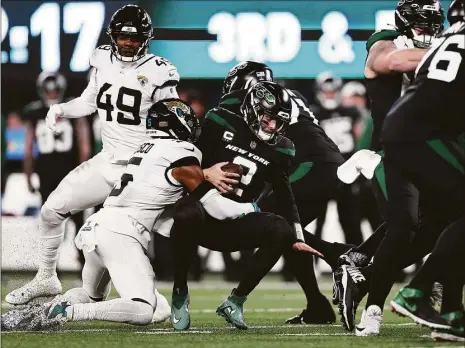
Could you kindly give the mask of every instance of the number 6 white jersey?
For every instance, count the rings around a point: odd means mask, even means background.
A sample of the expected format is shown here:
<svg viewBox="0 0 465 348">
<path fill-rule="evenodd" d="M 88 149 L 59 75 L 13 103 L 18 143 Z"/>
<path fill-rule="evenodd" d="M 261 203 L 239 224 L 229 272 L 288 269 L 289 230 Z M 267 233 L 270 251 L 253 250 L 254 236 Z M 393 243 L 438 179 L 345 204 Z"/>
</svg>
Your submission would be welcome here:
<svg viewBox="0 0 465 348">
<path fill-rule="evenodd" d="M 129 161 L 126 171 L 122 176 L 120 181 L 116 183 L 113 189 L 105 201 L 103 209 L 96 214 L 99 220 L 93 220 L 106 228 L 117 233 L 127 234 L 139 240 L 145 248 L 149 238 L 149 234 L 158 218 L 165 208 L 177 202 L 182 196 L 184 192 L 183 186 L 172 177 L 171 172 L 175 167 L 192 165 L 201 163 L 202 155 L 199 149 L 190 143 L 173 139 L 150 139 L 141 145 Z M 128 226 L 128 216 L 132 218 L 136 226 Z"/>
<path fill-rule="evenodd" d="M 166 59 L 149 54 L 135 62 L 121 62 L 112 54 L 110 46 L 99 46 L 93 53 L 90 59 L 90 64 L 93 69 L 90 76 L 89 84 L 80 97 L 69 103 L 61 104 L 66 117 L 80 117 L 97 110 L 101 121 L 101 126 L 103 150 L 111 154 L 115 160 L 127 160 L 142 142 L 149 139 L 145 133 L 145 121 L 149 107 L 159 100 L 167 98 L 177 97 L 176 86 L 179 81 L 179 76 L 175 67 Z"/>
</svg>

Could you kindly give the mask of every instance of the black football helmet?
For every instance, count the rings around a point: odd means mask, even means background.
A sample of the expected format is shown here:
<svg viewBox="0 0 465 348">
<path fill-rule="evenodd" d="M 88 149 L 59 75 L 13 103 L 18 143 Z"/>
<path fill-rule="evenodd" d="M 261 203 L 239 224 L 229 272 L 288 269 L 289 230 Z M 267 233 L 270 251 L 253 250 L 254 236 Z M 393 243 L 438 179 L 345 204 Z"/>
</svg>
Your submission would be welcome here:
<svg viewBox="0 0 465 348">
<path fill-rule="evenodd" d="M 195 142 L 200 135 L 200 123 L 191 106 L 182 100 L 177 98 L 167 98 L 159 101 L 152 105 L 148 112 L 148 115 L 146 121 L 146 133 L 152 137 L 168 137 L 190 142 Z"/>
<path fill-rule="evenodd" d="M 448 21 L 450 25 L 452 25 L 460 21 L 465 21 L 465 0 L 454 0 L 451 4 L 448 11 L 447 16 Z"/>
<path fill-rule="evenodd" d="M 112 52 L 118 59 L 127 62 L 137 61 L 145 55 L 149 46 L 149 42 L 153 36 L 153 30 L 151 18 L 145 10 L 136 5 L 125 5 L 116 11 L 113 15 L 108 26 L 107 33 L 110 37 L 110 41 Z M 131 37 L 134 41 L 138 41 L 142 43 L 139 49 L 131 54 L 124 52 L 125 48 L 118 46 L 116 41 L 118 36 Z"/>
<path fill-rule="evenodd" d="M 248 89 L 253 85 L 258 82 L 265 81 L 273 81 L 273 74 L 271 69 L 265 64 L 253 61 L 245 61 L 238 64 L 231 69 L 228 74 L 223 83 L 222 95 L 224 95 L 233 91 L 243 89 Z"/>
<path fill-rule="evenodd" d="M 64 76 L 57 72 L 47 72 L 43 71 L 45 72 L 40 73 L 37 79 L 36 84 L 37 91 L 39 96 L 45 105 L 48 107 L 53 104 L 57 104 L 62 102 L 67 86 L 67 82 Z"/>
<path fill-rule="evenodd" d="M 419 48 L 427 48 L 431 45 L 432 39 L 440 33 L 444 28 L 444 12 L 441 4 L 439 0 L 400 0 L 397 5 L 395 13 L 395 24 L 398 31 L 412 40 L 415 46 Z"/>
<path fill-rule="evenodd" d="M 264 81 L 257 83 L 249 89 L 244 99 L 241 109 L 245 121 L 259 139 L 271 144 L 276 144 L 285 133 L 291 121 L 292 103 L 289 95 L 285 88 L 276 83 Z M 275 123 L 274 129 L 270 131 L 266 129 L 273 123 Z"/>
<path fill-rule="evenodd" d="M 314 87 L 315 91 L 315 95 L 317 100 L 323 108 L 328 110 L 332 110 L 336 108 L 341 104 L 342 100 L 341 94 L 342 82 L 341 78 L 333 74 L 332 72 L 327 71 L 319 74 L 316 78 Z"/>
</svg>

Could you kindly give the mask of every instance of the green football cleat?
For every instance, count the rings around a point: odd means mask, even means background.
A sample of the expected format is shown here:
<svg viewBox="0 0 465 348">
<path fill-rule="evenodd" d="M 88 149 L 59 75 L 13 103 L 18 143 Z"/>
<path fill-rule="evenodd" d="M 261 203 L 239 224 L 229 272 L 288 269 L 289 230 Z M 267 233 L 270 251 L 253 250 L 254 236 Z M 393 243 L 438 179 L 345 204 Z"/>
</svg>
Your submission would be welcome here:
<svg viewBox="0 0 465 348">
<path fill-rule="evenodd" d="M 451 327 L 449 322 L 438 314 L 431 305 L 429 297 L 424 295 L 422 290 L 407 287 L 400 290 L 399 292 L 391 302 L 392 311 L 400 315 L 409 317 L 419 324 L 435 329 L 450 329 Z"/>
<path fill-rule="evenodd" d="M 173 292 L 172 298 L 171 315 L 171 320 L 174 330 L 188 330 L 190 327 L 190 317 L 189 308 L 190 300 L 188 294 L 184 295 L 180 295 Z"/>
<path fill-rule="evenodd" d="M 56 301 L 52 301 L 48 308 L 45 311 L 45 312 L 47 319 L 55 319 L 53 318 L 60 319 L 69 320 L 66 310 L 71 305 L 68 301 L 54 300 Z"/>
<path fill-rule="evenodd" d="M 241 297 L 234 294 L 234 289 L 231 294 L 217 309 L 216 312 L 219 316 L 221 316 L 229 323 L 233 325 L 238 329 L 246 330 L 248 327 L 244 321 L 243 314 L 243 304 L 246 300 L 246 296 Z"/>
<path fill-rule="evenodd" d="M 449 321 L 452 326 L 449 330 L 439 329 L 434 329 L 431 335 L 432 338 L 437 341 L 450 341 L 465 342 L 465 311 L 458 311 L 442 315 L 442 317 Z"/>
</svg>

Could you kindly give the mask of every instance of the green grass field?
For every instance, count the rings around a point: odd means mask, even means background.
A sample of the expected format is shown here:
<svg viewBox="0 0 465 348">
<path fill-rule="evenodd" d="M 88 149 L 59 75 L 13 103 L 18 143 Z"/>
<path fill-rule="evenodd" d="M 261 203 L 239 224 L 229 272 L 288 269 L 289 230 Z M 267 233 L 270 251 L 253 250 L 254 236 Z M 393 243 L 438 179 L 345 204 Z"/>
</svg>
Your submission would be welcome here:
<svg viewBox="0 0 465 348">
<path fill-rule="evenodd" d="M 299 312 L 305 304 L 304 296 L 296 283 L 282 283 L 278 278 L 271 276 L 264 280 L 258 289 L 250 295 L 245 305 L 245 318 L 250 328 L 246 331 L 240 331 L 230 328 L 226 322 L 215 314 L 215 309 L 228 294 L 234 285 L 226 283 L 217 278 L 198 284 L 191 284 L 191 308 L 192 328 L 187 332 L 181 333 L 173 332 L 169 323 L 140 327 L 95 321 L 67 323 L 60 331 L 34 333 L 18 332 L 2 333 L 2 348 L 28 347 L 55 348 L 79 348 L 96 347 L 100 348 L 133 347 L 215 347 L 224 348 L 245 347 L 296 348 L 312 346 L 317 347 L 358 347 L 456 347 L 464 344 L 444 343 L 437 343 L 429 338 L 429 330 L 415 325 L 409 320 L 397 317 L 386 308 L 383 328 L 380 337 L 360 338 L 343 330 L 339 324 L 294 326 L 284 324 L 285 319 Z M 8 277 L 2 277 L 2 313 L 7 309 L 3 300 L 6 293 L 28 278 L 15 279 Z M 328 279 L 320 281 L 320 286 L 329 299 L 331 295 L 331 283 Z M 76 278 L 67 277 L 62 281 L 65 289 L 80 285 Z M 170 300 L 170 284 L 164 283 L 159 286 L 160 291 Z M 357 317 L 357 322 L 361 314 L 361 309 Z"/>
</svg>

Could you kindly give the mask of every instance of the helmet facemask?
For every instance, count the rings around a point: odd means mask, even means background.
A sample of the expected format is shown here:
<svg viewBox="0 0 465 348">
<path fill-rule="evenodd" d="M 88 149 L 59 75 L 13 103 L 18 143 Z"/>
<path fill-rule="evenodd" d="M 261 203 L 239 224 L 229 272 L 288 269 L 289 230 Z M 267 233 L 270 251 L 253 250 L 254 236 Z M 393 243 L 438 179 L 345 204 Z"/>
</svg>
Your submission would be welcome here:
<svg viewBox="0 0 465 348">
<path fill-rule="evenodd" d="M 147 33 L 139 34 L 132 32 L 131 29 L 136 29 L 132 27 L 123 27 L 121 31 L 109 33 L 111 44 L 112 51 L 116 58 L 122 61 L 127 62 L 133 62 L 138 60 L 144 56 L 147 52 L 149 44 L 151 37 L 151 33 Z M 118 38 L 122 39 L 126 39 L 130 38 L 132 41 L 141 43 L 140 47 L 136 48 L 120 46 L 117 42 Z M 131 48 L 133 51 L 131 55 Z M 130 30 L 123 30 L 128 29 Z"/>
<path fill-rule="evenodd" d="M 444 16 L 442 8 L 438 2 L 432 5 L 420 5 L 412 1 L 407 1 L 404 8 L 398 8 L 395 13 L 396 21 L 396 25 L 402 33 L 403 33 L 413 41 L 415 47 L 420 48 L 429 48 L 433 40 L 444 28 L 443 24 L 444 20 Z"/>
</svg>

